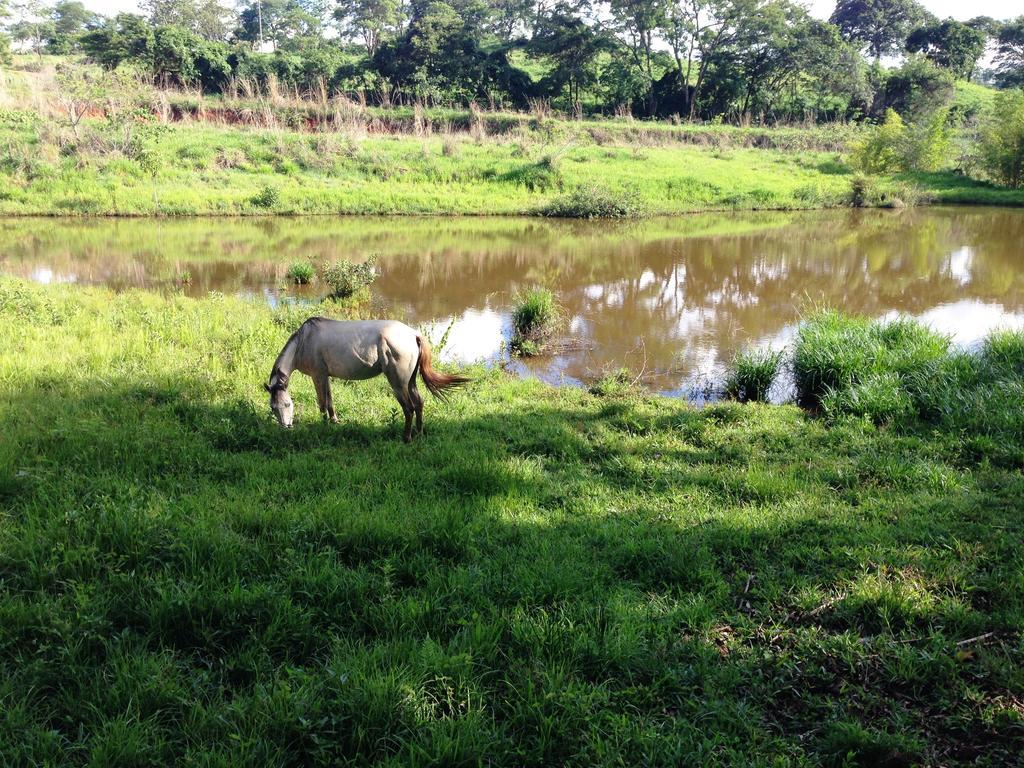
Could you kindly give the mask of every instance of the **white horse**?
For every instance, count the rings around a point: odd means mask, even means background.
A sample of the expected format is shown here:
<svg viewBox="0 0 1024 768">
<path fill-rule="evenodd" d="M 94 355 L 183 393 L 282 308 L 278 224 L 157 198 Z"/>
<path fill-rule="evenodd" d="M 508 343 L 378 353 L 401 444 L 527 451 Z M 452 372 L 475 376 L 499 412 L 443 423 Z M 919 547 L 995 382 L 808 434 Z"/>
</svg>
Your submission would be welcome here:
<svg viewBox="0 0 1024 768">
<path fill-rule="evenodd" d="M 329 379 L 360 380 L 371 378 L 383 373 L 387 378 L 405 416 L 404 441 L 411 442 L 413 414 L 415 415 L 417 432 L 422 433 L 423 400 L 416 386 L 417 370 L 431 394 L 444 401 L 447 389 L 470 381 L 464 377 L 439 373 L 432 368 L 430 344 L 415 331 L 401 322 L 389 320 L 343 321 L 314 317 L 304 322 L 288 340 L 278 356 L 265 389 L 270 393 L 270 408 L 282 426 L 290 428 L 293 424 L 294 406 L 288 391 L 289 378 L 295 369 L 313 378 L 321 414 L 334 423 L 338 422 L 334 409 Z"/>
</svg>

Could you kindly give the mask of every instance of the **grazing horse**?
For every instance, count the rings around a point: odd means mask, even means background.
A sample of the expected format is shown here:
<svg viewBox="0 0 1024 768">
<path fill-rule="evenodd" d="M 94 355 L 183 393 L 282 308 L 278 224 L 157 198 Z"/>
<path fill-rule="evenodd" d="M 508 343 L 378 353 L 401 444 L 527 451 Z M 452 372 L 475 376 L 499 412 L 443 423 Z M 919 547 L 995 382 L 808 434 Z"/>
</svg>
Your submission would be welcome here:
<svg viewBox="0 0 1024 768">
<path fill-rule="evenodd" d="M 270 393 L 270 408 L 281 425 L 290 428 L 293 423 L 294 406 L 288 391 L 290 376 L 295 369 L 313 378 L 321 414 L 334 423 L 338 422 L 334 408 L 329 379 L 360 380 L 371 378 L 383 373 L 387 378 L 405 416 L 404 441 L 411 442 L 413 418 L 415 414 L 417 432 L 422 433 L 423 400 L 416 386 L 417 370 L 431 394 L 443 401 L 448 393 L 444 390 L 470 381 L 464 377 L 435 372 L 431 364 L 431 349 L 426 339 L 405 324 L 392 320 L 342 321 L 316 317 L 307 320 L 291 335 L 278 356 L 265 389 Z"/>
</svg>

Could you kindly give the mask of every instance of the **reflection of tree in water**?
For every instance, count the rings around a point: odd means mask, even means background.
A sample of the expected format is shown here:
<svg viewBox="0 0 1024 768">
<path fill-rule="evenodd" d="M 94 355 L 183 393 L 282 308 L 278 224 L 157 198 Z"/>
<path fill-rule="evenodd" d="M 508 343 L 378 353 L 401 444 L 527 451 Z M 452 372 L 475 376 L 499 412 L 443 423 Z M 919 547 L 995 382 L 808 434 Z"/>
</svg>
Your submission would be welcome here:
<svg viewBox="0 0 1024 768">
<path fill-rule="evenodd" d="M 967 298 L 1000 303 L 1008 312 L 1024 312 L 1024 268 L 1018 250 L 1024 239 L 1024 212 L 992 209 L 928 209 L 893 212 L 865 211 L 709 215 L 619 224 L 535 220 L 345 219 L 202 220 L 182 222 L 0 222 L 0 270 L 28 276 L 40 266 L 77 280 L 127 286 L 169 285 L 185 271 L 191 274 L 190 294 L 202 295 L 212 290 L 254 294 L 283 285 L 288 264 L 300 260 L 317 262 L 379 254 L 382 274 L 374 289 L 383 310 L 415 323 L 486 307 L 504 311 L 516 289 L 541 282 L 556 290 L 569 315 L 582 319 L 579 331 L 597 346 L 592 352 L 566 355 L 559 363 L 569 375 L 580 377 L 603 365 L 621 364 L 626 353 L 643 343 L 650 368 L 704 370 L 727 361 L 741 342 L 775 340 L 810 304 L 825 303 L 874 316 L 893 310 L 916 314 Z"/>
</svg>

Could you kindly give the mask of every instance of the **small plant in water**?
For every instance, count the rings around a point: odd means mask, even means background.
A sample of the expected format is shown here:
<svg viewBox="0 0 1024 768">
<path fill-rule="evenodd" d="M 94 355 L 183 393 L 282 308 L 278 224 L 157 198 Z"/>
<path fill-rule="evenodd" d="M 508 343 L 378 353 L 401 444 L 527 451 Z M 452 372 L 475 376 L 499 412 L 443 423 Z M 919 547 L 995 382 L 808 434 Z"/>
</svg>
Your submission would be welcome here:
<svg viewBox="0 0 1024 768">
<path fill-rule="evenodd" d="M 178 280 L 182 285 L 190 285 L 192 282 L 192 276 L 190 270 L 185 270 L 180 273 Z"/>
<path fill-rule="evenodd" d="M 362 263 L 357 263 L 342 261 L 322 266 L 319 275 L 320 280 L 331 288 L 331 298 L 348 298 L 372 284 L 376 278 L 376 257 L 372 256 Z"/>
<path fill-rule="evenodd" d="M 291 265 L 286 274 L 287 278 L 296 285 L 305 285 L 311 283 L 315 275 L 315 270 L 312 264 L 308 262 L 296 262 Z"/>
<path fill-rule="evenodd" d="M 784 356 L 781 351 L 746 349 L 736 355 L 725 385 L 725 396 L 743 402 L 767 400 L 769 390 L 776 378 Z"/>
<path fill-rule="evenodd" d="M 525 356 L 531 356 L 542 352 L 558 324 L 560 311 L 552 292 L 544 288 L 535 288 L 517 296 L 512 312 L 513 335 L 510 343 L 513 353 Z"/>
</svg>

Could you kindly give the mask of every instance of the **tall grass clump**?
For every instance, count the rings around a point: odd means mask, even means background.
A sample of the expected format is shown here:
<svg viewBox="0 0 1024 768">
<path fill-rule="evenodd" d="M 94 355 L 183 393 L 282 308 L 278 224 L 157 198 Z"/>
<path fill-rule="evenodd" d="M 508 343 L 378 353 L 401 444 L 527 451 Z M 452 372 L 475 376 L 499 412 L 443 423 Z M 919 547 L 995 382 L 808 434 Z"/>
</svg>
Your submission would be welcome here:
<svg viewBox="0 0 1024 768">
<path fill-rule="evenodd" d="M 560 312 L 553 293 L 546 288 L 534 288 L 517 296 L 512 312 L 513 335 L 511 341 L 511 347 L 516 354 L 527 356 L 538 354 L 543 351 L 550 340 L 559 322 Z"/>
<path fill-rule="evenodd" d="M 734 359 L 725 384 L 725 396 L 743 402 L 758 401 L 762 402 L 767 400 L 769 390 L 776 379 L 782 363 L 783 355 L 781 351 L 747 349 L 738 353 Z"/>
<path fill-rule="evenodd" d="M 861 317 L 846 316 L 830 309 L 813 315 L 799 329 L 793 360 L 794 377 L 799 401 L 808 406 L 820 406 L 831 412 L 849 412 L 884 420 L 905 411 L 903 400 L 893 394 L 893 387 L 898 389 L 903 378 L 925 370 L 932 364 L 948 355 L 950 342 L 948 338 L 913 320 L 874 321 Z"/>
<path fill-rule="evenodd" d="M 297 285 L 305 285 L 311 283 L 315 276 L 315 270 L 312 264 L 308 262 L 296 262 L 291 265 L 286 273 L 286 277 L 293 283 Z"/>
<path fill-rule="evenodd" d="M 341 261 L 322 266 L 319 272 L 319 279 L 331 289 L 330 298 L 349 298 L 366 289 L 376 280 L 376 258 L 372 256 L 362 263 L 356 263 L 345 261 Z"/>
<path fill-rule="evenodd" d="M 637 190 L 631 187 L 616 189 L 593 183 L 588 183 L 576 187 L 564 194 L 556 197 L 542 210 L 544 216 L 563 218 L 594 219 L 600 218 L 615 219 L 637 218 L 646 214 L 648 208 Z"/>
</svg>

